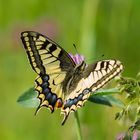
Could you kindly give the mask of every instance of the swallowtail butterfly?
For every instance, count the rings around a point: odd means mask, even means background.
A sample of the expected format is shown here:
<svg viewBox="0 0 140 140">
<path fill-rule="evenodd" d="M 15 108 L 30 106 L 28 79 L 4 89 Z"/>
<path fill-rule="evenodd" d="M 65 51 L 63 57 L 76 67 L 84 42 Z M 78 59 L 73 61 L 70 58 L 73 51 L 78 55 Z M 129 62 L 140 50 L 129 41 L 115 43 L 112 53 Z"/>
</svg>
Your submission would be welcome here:
<svg viewBox="0 0 140 140">
<path fill-rule="evenodd" d="M 85 102 L 89 97 L 91 93 L 95 92 L 96 90 L 100 88 L 113 78 L 119 74 L 120 74 L 123 69 L 121 62 L 117 60 L 106 60 L 98 61 L 94 63 L 87 66 L 83 60 L 80 64 L 76 64 L 75 62 L 66 51 L 53 41 L 47 37 L 39 33 L 32 31 L 26 31 L 21 33 L 21 38 L 28 56 L 31 65 L 33 70 L 38 74 L 38 76 L 35 81 L 36 84 L 35 89 L 38 93 L 38 97 L 37 98 L 41 101 L 36 111 L 37 113 L 41 107 L 45 107 L 49 108 L 53 112 L 56 108 L 61 108 L 61 113 L 64 114 L 64 118 L 61 124 L 64 124 L 66 120 L 70 113 L 75 111 L 79 108 L 82 107 Z"/>
</svg>

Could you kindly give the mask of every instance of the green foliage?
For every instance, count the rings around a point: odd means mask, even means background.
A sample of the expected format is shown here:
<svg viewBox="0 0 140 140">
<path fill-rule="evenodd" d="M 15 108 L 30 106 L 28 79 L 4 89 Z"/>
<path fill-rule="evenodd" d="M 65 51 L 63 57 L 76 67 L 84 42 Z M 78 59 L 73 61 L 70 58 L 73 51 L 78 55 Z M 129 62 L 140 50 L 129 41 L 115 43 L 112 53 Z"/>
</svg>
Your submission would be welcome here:
<svg viewBox="0 0 140 140">
<path fill-rule="evenodd" d="M 111 89 L 103 89 L 99 90 L 90 96 L 88 100 L 92 102 L 105 105 L 112 106 L 114 105 L 115 106 L 122 108 L 124 107 L 124 104 L 118 99 L 117 99 L 113 96 L 111 95 L 118 93 L 120 93 L 118 89 L 117 88 L 113 88 Z"/>
<path fill-rule="evenodd" d="M 140 128 L 140 106 L 139 108 L 140 102 L 140 80 L 138 76 L 134 79 L 135 78 L 127 78 L 123 77 L 118 81 L 119 83 L 119 88 L 121 92 L 121 95 L 125 96 L 125 101 L 124 99 L 125 106 L 120 112 L 116 113 L 116 119 L 122 119 L 124 118 L 131 121 L 131 124 L 134 124 L 128 128 L 132 131 L 136 130 L 135 129 L 139 130 Z"/>
<path fill-rule="evenodd" d="M 18 98 L 17 102 L 23 106 L 31 108 L 37 107 L 39 104 L 39 100 L 37 98 L 38 93 L 36 92 L 35 92 L 34 88 L 31 88 L 23 94 Z"/>
<path fill-rule="evenodd" d="M 111 106 L 109 107 L 113 106 L 116 106 L 122 108 L 124 107 L 124 104 L 118 99 L 117 99 L 114 97 L 110 95 L 94 95 L 96 96 L 91 96 L 88 100 L 92 102 L 104 105 Z"/>
</svg>

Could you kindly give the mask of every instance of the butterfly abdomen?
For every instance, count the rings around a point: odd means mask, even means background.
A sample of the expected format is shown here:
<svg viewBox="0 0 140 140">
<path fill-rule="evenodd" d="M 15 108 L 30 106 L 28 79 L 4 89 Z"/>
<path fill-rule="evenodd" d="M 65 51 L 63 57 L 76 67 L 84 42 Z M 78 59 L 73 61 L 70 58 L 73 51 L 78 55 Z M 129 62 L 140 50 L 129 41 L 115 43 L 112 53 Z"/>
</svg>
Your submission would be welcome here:
<svg viewBox="0 0 140 140">
<path fill-rule="evenodd" d="M 67 95 L 76 89 L 78 83 L 81 79 L 83 75 L 83 71 L 84 71 L 86 67 L 86 63 L 83 61 L 81 64 L 77 65 L 76 65 L 75 69 L 70 71 L 68 75 L 66 75 L 66 76 L 63 83 L 64 83 L 63 89 L 64 91 Z"/>
</svg>

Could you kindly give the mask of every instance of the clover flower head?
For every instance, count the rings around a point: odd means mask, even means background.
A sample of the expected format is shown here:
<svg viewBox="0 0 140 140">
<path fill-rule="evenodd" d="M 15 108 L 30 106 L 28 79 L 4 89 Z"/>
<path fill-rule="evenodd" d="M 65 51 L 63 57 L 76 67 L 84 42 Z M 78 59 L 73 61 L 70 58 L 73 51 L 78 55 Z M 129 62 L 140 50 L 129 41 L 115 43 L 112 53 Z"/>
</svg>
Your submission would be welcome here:
<svg viewBox="0 0 140 140">
<path fill-rule="evenodd" d="M 122 133 L 118 135 L 117 140 L 124 140 L 132 138 L 130 139 L 132 140 L 138 140 L 140 138 L 138 134 L 138 131 L 134 131 L 132 135 L 126 134 L 127 133 Z"/>
<path fill-rule="evenodd" d="M 70 53 L 69 54 L 70 56 L 76 64 L 79 64 L 83 62 L 84 60 L 84 56 L 83 56 L 79 54 L 74 55 Z"/>
</svg>

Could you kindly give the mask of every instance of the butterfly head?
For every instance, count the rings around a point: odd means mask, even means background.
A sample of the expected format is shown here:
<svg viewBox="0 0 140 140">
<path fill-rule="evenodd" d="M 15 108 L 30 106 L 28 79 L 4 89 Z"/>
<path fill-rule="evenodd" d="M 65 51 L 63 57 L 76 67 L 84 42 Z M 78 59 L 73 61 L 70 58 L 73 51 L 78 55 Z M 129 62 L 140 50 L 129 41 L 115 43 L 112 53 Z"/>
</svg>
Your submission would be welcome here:
<svg viewBox="0 0 140 140">
<path fill-rule="evenodd" d="M 77 72 L 81 72 L 79 71 L 83 72 L 85 70 L 86 66 L 86 65 L 85 61 L 83 61 L 75 67 L 75 74 Z"/>
<path fill-rule="evenodd" d="M 76 65 L 74 72 L 75 70 L 75 74 L 79 74 L 78 73 L 83 71 L 86 67 L 86 64 L 84 60 L 84 56 L 83 56 L 79 54 L 74 55 L 70 54 L 69 54 L 71 58 L 72 58 Z"/>
<path fill-rule="evenodd" d="M 75 63 L 76 65 L 81 64 L 84 60 L 85 59 L 84 56 L 83 56 L 79 54 L 74 55 L 70 53 L 69 54 L 69 55 Z"/>
</svg>

